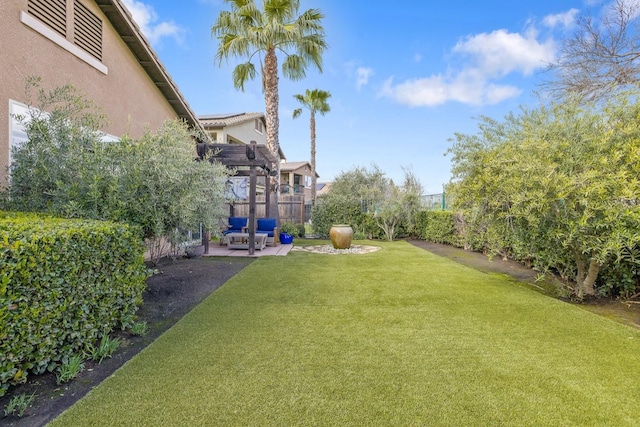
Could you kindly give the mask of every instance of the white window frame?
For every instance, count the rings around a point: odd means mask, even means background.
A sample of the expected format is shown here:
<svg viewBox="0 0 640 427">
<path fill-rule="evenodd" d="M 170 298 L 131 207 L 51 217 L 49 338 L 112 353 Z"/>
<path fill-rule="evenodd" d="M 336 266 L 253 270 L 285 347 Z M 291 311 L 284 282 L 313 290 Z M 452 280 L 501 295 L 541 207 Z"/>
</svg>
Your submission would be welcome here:
<svg viewBox="0 0 640 427">
<path fill-rule="evenodd" d="M 13 161 L 12 154 L 14 147 L 19 147 L 28 141 L 25 125 L 18 120 L 17 116 L 23 116 L 28 119 L 30 118 L 30 110 L 34 108 L 20 102 L 10 99 L 9 100 L 9 109 L 8 107 L 9 115 L 8 120 L 9 124 L 8 128 L 9 136 L 9 147 L 8 164 L 11 165 Z M 100 131 L 99 131 L 102 142 L 107 143 L 119 141 L 119 137 Z"/>
<path fill-rule="evenodd" d="M 254 127 L 255 131 L 261 135 L 263 135 L 264 125 L 261 119 L 255 119 Z"/>
<path fill-rule="evenodd" d="M 8 116 L 9 124 L 9 154 L 8 158 L 9 160 L 8 164 L 11 165 L 12 161 L 12 155 L 13 147 L 18 147 L 24 144 L 28 140 L 25 127 L 15 116 L 22 115 L 29 116 L 29 108 L 26 104 L 10 99 L 9 100 L 9 118 Z"/>
</svg>

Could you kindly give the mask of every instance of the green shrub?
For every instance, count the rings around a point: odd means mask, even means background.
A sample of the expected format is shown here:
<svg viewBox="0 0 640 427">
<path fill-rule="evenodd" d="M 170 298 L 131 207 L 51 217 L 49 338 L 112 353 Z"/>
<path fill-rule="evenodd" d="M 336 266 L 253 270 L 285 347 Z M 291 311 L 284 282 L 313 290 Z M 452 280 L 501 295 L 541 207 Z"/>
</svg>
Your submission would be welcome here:
<svg viewBox="0 0 640 427">
<path fill-rule="evenodd" d="M 363 214 L 361 208 L 360 203 L 350 198 L 339 195 L 331 196 L 325 195 L 319 197 L 312 210 L 313 226 L 314 232 L 320 237 L 327 238 L 329 235 L 329 230 L 333 224 L 346 224 L 351 225 L 354 231 L 361 230 L 359 226 L 362 222 L 362 218 Z"/>
<path fill-rule="evenodd" d="M 298 230 L 299 232 L 298 226 L 293 222 L 283 222 L 280 226 L 278 230 L 281 233 L 286 233 L 291 235 L 295 237 L 299 237 L 298 234 Z"/>
<path fill-rule="evenodd" d="M 84 220 L 65 220 L 33 214 L 0 213 L 0 263 L 3 267 L 0 273 L 0 385 L 0 395 L 4 394 L 9 385 L 24 382 L 29 371 L 37 374 L 53 370 L 73 354 L 78 354 L 95 341 L 106 331 L 130 326 L 133 322 L 146 285 L 147 271 L 143 261 L 143 248 L 141 234 L 137 228 L 123 224 Z"/>
<path fill-rule="evenodd" d="M 426 211 L 421 211 L 417 214 L 416 221 L 416 230 L 419 238 L 429 241 L 439 243 L 443 243 L 453 245 L 458 245 L 459 239 L 456 231 L 455 216 L 454 212 L 448 211 L 442 211 L 428 210 Z"/>
<path fill-rule="evenodd" d="M 12 150 L 11 179 L 9 187 L 1 190 L 0 201 L 3 205 L 0 209 L 48 213 L 58 216 L 124 222 L 138 226 L 150 241 L 150 257 L 155 262 L 167 252 L 158 250 L 161 246 L 151 244 L 169 241 L 175 251 L 187 238 L 186 230 L 196 230 L 202 225 L 205 230 L 217 230 L 219 221 L 224 216 L 224 187 L 229 170 L 217 162 L 195 161 L 195 140 L 205 138 L 177 119 L 167 121 L 157 129 L 149 129 L 137 140 L 124 136 L 117 141 L 105 143 L 100 129 L 104 120 L 81 91 L 69 85 L 57 88 L 49 92 L 45 91 L 40 80 L 29 81 L 30 93 L 35 93 L 31 102 L 36 108 L 31 110 L 29 115 L 21 118 L 28 140 Z"/>
</svg>

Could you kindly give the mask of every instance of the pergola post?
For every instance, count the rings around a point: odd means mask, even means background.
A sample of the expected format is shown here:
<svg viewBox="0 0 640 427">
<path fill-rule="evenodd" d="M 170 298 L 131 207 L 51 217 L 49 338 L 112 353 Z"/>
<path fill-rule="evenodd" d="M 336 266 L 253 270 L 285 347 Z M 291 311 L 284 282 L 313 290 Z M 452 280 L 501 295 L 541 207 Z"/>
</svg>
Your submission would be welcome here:
<svg viewBox="0 0 640 427">
<path fill-rule="evenodd" d="M 270 196 L 271 192 L 270 177 L 268 174 L 265 177 L 265 216 L 266 218 L 270 218 Z"/>
<path fill-rule="evenodd" d="M 241 168 L 236 170 L 236 176 L 249 176 L 249 239 L 248 244 L 249 254 L 253 255 L 255 251 L 256 201 L 257 174 L 265 177 L 267 183 L 266 190 L 266 216 L 269 217 L 270 210 L 269 203 L 270 186 L 268 185 L 269 179 L 269 175 L 277 168 L 278 160 L 265 145 L 257 145 L 255 141 L 251 141 L 249 145 L 231 144 L 198 144 L 198 156 L 203 161 L 207 150 L 212 150 L 212 155 L 210 161 L 218 162 L 230 168 Z M 230 205 L 230 216 L 234 216 L 233 205 Z"/>
<path fill-rule="evenodd" d="M 251 165 L 250 168 L 250 178 L 249 185 L 250 189 L 249 200 L 249 246 L 248 250 L 250 256 L 255 253 L 255 222 L 256 200 L 256 189 L 257 179 L 255 166 Z M 247 150 L 247 156 L 250 160 L 254 160 L 255 158 L 256 141 L 250 141 L 250 150 Z"/>
</svg>

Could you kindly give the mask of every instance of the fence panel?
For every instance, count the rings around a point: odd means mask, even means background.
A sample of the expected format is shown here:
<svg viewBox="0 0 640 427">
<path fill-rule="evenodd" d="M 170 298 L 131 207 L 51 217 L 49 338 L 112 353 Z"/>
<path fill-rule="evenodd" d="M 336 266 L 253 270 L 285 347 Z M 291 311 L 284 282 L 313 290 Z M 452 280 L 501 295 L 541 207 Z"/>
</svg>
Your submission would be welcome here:
<svg viewBox="0 0 640 427">
<path fill-rule="evenodd" d="M 297 224 L 304 223 L 306 219 L 305 208 L 305 199 L 304 195 L 280 195 L 278 199 L 278 206 L 281 223 L 286 222 L 293 222 Z M 248 217 L 250 207 L 248 201 L 239 200 L 235 202 L 233 206 L 233 216 L 243 216 Z M 265 217 L 265 196 L 256 196 L 256 218 Z"/>
</svg>

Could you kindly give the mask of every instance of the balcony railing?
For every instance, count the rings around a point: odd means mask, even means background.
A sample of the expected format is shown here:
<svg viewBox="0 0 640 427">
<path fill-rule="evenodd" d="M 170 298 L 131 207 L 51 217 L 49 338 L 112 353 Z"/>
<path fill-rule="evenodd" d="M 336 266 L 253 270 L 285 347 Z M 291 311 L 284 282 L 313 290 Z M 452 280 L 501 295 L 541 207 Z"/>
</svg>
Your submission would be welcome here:
<svg viewBox="0 0 640 427">
<path fill-rule="evenodd" d="M 298 194 L 304 194 L 305 190 L 305 186 L 303 185 L 293 185 L 293 186 L 286 184 L 281 184 L 280 187 L 280 194 L 291 194 L 289 195 Z"/>
</svg>

